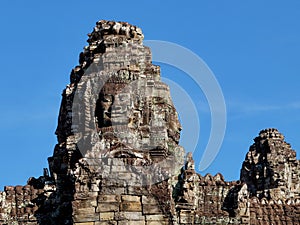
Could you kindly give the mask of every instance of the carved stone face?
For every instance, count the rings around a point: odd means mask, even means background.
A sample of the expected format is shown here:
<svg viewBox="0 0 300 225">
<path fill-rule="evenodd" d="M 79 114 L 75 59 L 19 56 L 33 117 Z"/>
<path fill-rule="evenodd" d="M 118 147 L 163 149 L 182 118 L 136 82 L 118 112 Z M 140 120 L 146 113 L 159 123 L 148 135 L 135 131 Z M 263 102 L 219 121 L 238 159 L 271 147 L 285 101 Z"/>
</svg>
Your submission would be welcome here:
<svg viewBox="0 0 300 225">
<path fill-rule="evenodd" d="M 99 99 L 97 103 L 96 110 L 96 115 L 98 126 L 99 127 L 106 127 L 111 126 L 111 110 L 114 100 L 114 96 L 110 94 L 102 94 L 101 92 Z"/>
</svg>

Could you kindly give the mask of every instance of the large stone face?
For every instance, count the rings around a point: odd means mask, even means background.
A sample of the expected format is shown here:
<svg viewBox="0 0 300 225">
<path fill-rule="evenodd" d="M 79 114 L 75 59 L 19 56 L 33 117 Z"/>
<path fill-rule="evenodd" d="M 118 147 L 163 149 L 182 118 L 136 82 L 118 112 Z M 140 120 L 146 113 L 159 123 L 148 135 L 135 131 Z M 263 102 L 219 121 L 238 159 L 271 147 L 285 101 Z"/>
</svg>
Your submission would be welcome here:
<svg viewBox="0 0 300 225">
<path fill-rule="evenodd" d="M 247 154 L 241 170 L 240 181 L 226 182 L 221 174 L 201 176 L 195 172 L 192 154 L 188 153 L 185 159 L 184 148 L 178 145 L 181 129 L 176 110 L 171 99 L 168 86 L 161 81 L 159 67 L 152 64 L 150 49 L 142 44 L 144 37 L 140 28 L 121 22 L 99 21 L 87 40 L 89 44 L 80 55 L 79 65 L 72 70 L 70 83 L 64 91 L 56 133 L 58 141 L 53 154 L 49 159 L 49 172 L 45 168 L 44 175 L 38 178 L 29 178 L 27 186 L 5 187 L 4 192 L 0 192 L 0 224 L 57 225 L 65 224 L 90 225 L 116 224 L 120 225 L 135 224 L 151 225 L 160 224 L 299 224 L 300 217 L 299 162 L 296 158 L 296 154 L 284 140 L 283 136 L 275 129 L 262 130 Z"/>
</svg>

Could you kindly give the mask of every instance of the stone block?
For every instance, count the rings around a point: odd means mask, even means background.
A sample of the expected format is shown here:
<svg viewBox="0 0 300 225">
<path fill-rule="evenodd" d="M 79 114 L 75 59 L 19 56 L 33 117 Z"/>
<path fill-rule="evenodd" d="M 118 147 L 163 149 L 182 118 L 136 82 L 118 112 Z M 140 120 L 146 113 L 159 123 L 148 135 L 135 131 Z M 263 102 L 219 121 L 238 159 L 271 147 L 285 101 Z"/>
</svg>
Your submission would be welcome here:
<svg viewBox="0 0 300 225">
<path fill-rule="evenodd" d="M 124 201 L 133 202 L 139 202 L 140 204 L 141 197 L 140 196 L 126 195 L 122 195 L 121 197 L 122 201 L 126 202 Z"/>
<path fill-rule="evenodd" d="M 100 221 L 110 221 L 114 219 L 114 212 L 102 212 L 104 213 L 100 213 Z"/>
<path fill-rule="evenodd" d="M 93 222 L 85 222 L 81 223 L 74 223 L 74 225 L 95 225 L 95 223 Z"/>
<path fill-rule="evenodd" d="M 123 220 L 136 221 L 141 220 L 145 220 L 145 218 L 142 214 L 141 212 L 117 212 L 119 213 L 115 213 L 115 215 L 116 219 L 121 221 Z"/>
<path fill-rule="evenodd" d="M 146 221 L 163 221 L 166 217 L 166 215 L 165 217 L 162 213 L 161 215 L 146 215 Z"/>
<path fill-rule="evenodd" d="M 117 221 L 102 221 L 104 222 L 100 221 L 97 221 L 97 223 L 96 221 L 94 225 L 117 225 Z"/>
<path fill-rule="evenodd" d="M 95 209 L 94 207 L 90 207 L 86 208 L 79 207 L 75 209 L 74 208 L 74 212 L 77 214 L 90 214 L 95 213 Z"/>
<path fill-rule="evenodd" d="M 84 222 L 88 222 L 99 221 L 99 213 L 84 213 L 80 214 L 76 213 L 73 217 L 73 219 L 75 223 L 78 222 L 76 223 Z"/>
<path fill-rule="evenodd" d="M 143 205 L 143 214 L 147 215 L 152 214 L 161 214 L 161 210 L 158 205 L 145 204 L 147 205 Z"/>
<path fill-rule="evenodd" d="M 120 221 L 119 220 L 118 225 L 146 225 L 145 221 Z"/>
<path fill-rule="evenodd" d="M 96 209 L 96 212 L 115 212 L 119 211 L 119 203 L 116 203 L 112 202 L 110 203 L 98 203 L 98 205 Z"/>
<path fill-rule="evenodd" d="M 157 204 L 157 200 L 153 197 L 149 196 L 142 196 L 142 204 Z"/>
<path fill-rule="evenodd" d="M 99 195 L 98 198 L 98 203 L 108 203 L 119 202 L 120 200 L 120 196 L 118 195 L 109 195 L 101 194 L 103 195 Z"/>
<path fill-rule="evenodd" d="M 127 202 L 125 203 L 121 203 L 120 208 L 121 211 L 138 212 L 143 210 L 142 209 L 141 203 L 137 202 Z"/>
<path fill-rule="evenodd" d="M 169 225 L 169 222 L 167 221 L 150 221 L 145 224 L 147 225 Z"/>
</svg>

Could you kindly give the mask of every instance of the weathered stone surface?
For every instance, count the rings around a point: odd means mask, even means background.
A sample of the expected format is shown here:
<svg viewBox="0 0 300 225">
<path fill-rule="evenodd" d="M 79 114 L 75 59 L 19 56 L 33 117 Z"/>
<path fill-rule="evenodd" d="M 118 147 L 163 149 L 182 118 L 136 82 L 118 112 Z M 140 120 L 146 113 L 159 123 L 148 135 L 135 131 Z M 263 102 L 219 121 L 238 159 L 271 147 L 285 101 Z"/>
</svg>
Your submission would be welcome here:
<svg viewBox="0 0 300 225">
<path fill-rule="evenodd" d="M 80 55 L 79 65 L 71 71 L 71 84 L 64 90 L 56 134 L 59 140 L 54 150 L 53 156 L 48 159 L 50 171 L 44 169 L 44 175 L 38 178 L 30 178 L 26 186 L 6 187 L 0 194 L 0 225 L 72 225 L 107 225 L 210 224 L 300 224 L 300 167 L 295 152 L 276 129 L 268 129 L 261 131 L 248 152 L 242 166 L 240 181 L 226 182 L 221 174 L 202 176 L 196 173 L 192 154 L 188 153 L 185 161 L 183 148 L 178 145 L 181 129 L 176 110 L 171 99 L 168 86 L 160 80 L 160 67 L 151 64 L 151 50 L 142 44 L 143 36 L 141 29 L 128 23 L 107 21 L 102 20 L 97 23 L 88 40 L 89 44 Z"/>
</svg>

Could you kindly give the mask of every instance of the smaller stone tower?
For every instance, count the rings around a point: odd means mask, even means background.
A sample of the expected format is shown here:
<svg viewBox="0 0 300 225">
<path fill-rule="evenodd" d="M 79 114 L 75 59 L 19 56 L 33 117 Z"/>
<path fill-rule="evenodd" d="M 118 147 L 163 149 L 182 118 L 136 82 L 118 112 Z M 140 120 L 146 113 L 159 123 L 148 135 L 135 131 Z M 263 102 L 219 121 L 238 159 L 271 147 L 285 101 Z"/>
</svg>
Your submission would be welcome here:
<svg viewBox="0 0 300 225">
<path fill-rule="evenodd" d="M 255 196 L 260 199 L 263 198 L 277 200 L 293 199 L 300 190 L 299 185 L 299 177 L 300 171 L 299 162 L 296 158 L 296 152 L 292 150 L 290 144 L 286 143 L 282 134 L 275 128 L 262 130 L 259 134 L 259 136 L 254 139 L 254 144 L 250 146 L 249 152 L 247 154 L 242 166 L 240 178 L 241 181 L 246 183 L 251 196 Z"/>
</svg>

